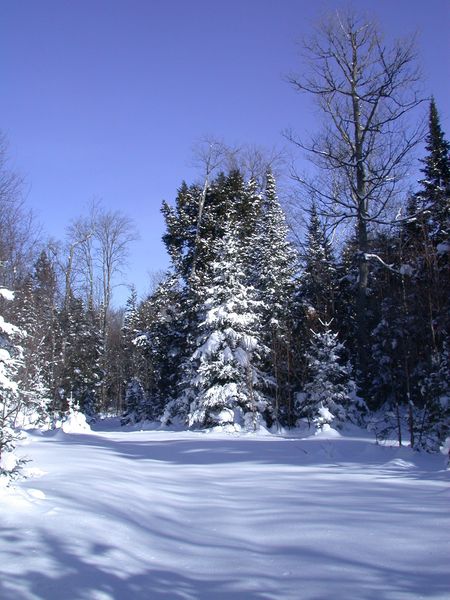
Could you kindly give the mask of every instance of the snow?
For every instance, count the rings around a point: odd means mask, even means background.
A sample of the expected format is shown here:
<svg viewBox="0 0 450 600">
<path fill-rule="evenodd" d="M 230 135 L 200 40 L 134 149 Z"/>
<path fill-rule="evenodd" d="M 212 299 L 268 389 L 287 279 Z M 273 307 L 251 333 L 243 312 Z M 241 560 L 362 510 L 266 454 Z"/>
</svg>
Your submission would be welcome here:
<svg viewBox="0 0 450 600">
<path fill-rule="evenodd" d="M 21 333 L 20 329 L 4 320 L 3 316 L 0 315 L 0 331 L 8 336 L 20 335 Z"/>
<path fill-rule="evenodd" d="M 0 469 L 1 469 L 7 472 L 12 472 L 16 468 L 18 460 L 16 455 L 11 451 L 3 451 L 0 461 Z"/>
<path fill-rule="evenodd" d="M 0 597 L 4 600 L 128 600 L 169 599 L 179 600 L 266 600 L 361 599 L 380 600 L 447 599 L 450 586 L 450 550 L 449 471 L 445 470 L 446 456 L 415 453 L 406 448 L 379 446 L 358 429 L 340 433 L 340 437 L 287 435 L 236 434 L 119 429 L 106 420 L 88 435 L 58 432 L 28 432 L 26 447 L 18 450 L 31 458 L 35 476 L 12 487 L 0 489 L 1 530 L 0 535 Z"/>
<path fill-rule="evenodd" d="M 443 242 L 439 244 L 438 245 L 436 249 L 437 249 L 438 254 L 445 254 L 450 251 L 450 243 L 446 242 Z"/>
<path fill-rule="evenodd" d="M 8 289 L 4 288 L 0 288 L 0 297 L 2 297 L 6 300 L 10 301 L 14 300 L 14 292 Z"/>
<path fill-rule="evenodd" d="M 68 434 L 89 433 L 91 429 L 87 422 L 84 413 L 74 411 L 69 413 L 69 414 L 62 424 L 62 428 L 63 432 Z"/>
</svg>

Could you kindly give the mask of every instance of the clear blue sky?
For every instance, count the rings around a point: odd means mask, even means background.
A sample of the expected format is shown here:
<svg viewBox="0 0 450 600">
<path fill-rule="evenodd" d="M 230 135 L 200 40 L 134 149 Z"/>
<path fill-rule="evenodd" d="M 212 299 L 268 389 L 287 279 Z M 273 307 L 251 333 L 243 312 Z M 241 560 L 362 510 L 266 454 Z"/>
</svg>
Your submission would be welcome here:
<svg viewBox="0 0 450 600">
<path fill-rule="evenodd" d="M 282 78 L 300 67 L 297 41 L 307 34 L 322 8 L 337 8 L 347 4 L 336 0 L 57 0 L 0 0 L 0 128 L 9 138 L 14 165 L 26 176 L 29 186 L 28 202 L 50 236 L 61 239 L 70 220 L 80 215 L 92 197 L 101 197 L 108 208 L 121 210 L 136 221 L 141 237 L 132 250 L 128 281 L 136 283 L 141 294 L 147 287 L 147 272 L 165 267 L 168 263 L 162 243 L 163 223 L 159 211 L 162 199 L 173 200 L 181 180 L 193 181 L 196 173 L 189 166 L 192 144 L 203 135 L 222 137 L 228 142 L 267 145 L 282 144 L 281 130 L 292 125 L 298 132 L 314 131 L 314 112 L 308 99 L 294 92 Z M 446 133 L 450 134 L 449 44 L 450 0 L 360 0 L 354 4 L 375 16 L 388 36 L 400 37 L 415 30 L 419 32 L 418 49 L 425 77 L 425 90 L 436 98 Z"/>
</svg>

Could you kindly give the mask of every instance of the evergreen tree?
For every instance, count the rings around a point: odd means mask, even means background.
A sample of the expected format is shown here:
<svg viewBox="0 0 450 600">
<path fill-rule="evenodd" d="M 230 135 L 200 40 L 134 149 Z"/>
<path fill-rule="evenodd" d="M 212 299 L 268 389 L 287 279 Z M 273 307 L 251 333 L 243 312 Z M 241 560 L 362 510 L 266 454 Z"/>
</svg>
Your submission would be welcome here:
<svg viewBox="0 0 450 600">
<path fill-rule="evenodd" d="M 420 387 L 423 398 L 423 403 L 415 419 L 415 448 L 430 451 L 438 451 L 450 434 L 450 360 L 447 343 L 445 344 L 442 352 L 434 353 L 429 370 L 423 377 L 420 383 Z"/>
<path fill-rule="evenodd" d="M 304 267 L 301 282 L 301 296 L 308 312 L 312 312 L 319 320 L 328 321 L 334 317 L 335 307 L 334 307 L 337 288 L 336 266 L 332 248 L 318 215 L 315 203 L 313 203 L 310 212 L 310 220 L 306 240 L 306 246 L 303 259 Z"/>
<path fill-rule="evenodd" d="M 60 396 L 65 407 L 70 399 L 78 405 L 83 413 L 92 418 L 97 413 L 99 391 L 103 378 L 103 373 L 100 361 L 102 354 L 102 345 L 101 322 L 99 316 L 91 306 L 86 310 L 81 299 L 70 294 L 60 314 L 60 323 L 63 341 L 62 345 L 63 365 L 59 386 Z"/>
<path fill-rule="evenodd" d="M 138 310 L 138 326 L 140 333 L 133 341 L 136 353 L 139 357 L 139 379 L 144 388 L 146 397 L 145 408 L 141 412 L 142 417 L 152 421 L 164 416 L 164 422 L 169 423 L 172 417 L 177 416 L 179 408 L 176 401 L 179 394 L 179 384 L 182 358 L 185 354 L 184 350 L 185 340 L 185 329 L 184 312 L 182 306 L 183 293 L 176 276 L 168 275 L 157 288 L 154 293 L 141 304 Z"/>
<path fill-rule="evenodd" d="M 423 209 L 427 210 L 429 219 L 430 235 L 435 242 L 448 242 L 450 234 L 450 144 L 445 138 L 440 124 L 440 120 L 434 99 L 430 101 L 429 118 L 429 128 L 426 140 L 427 156 L 422 161 L 424 165 L 422 171 L 425 177 L 420 181 L 422 189 L 417 196 L 421 202 Z"/>
<path fill-rule="evenodd" d="M 154 302 L 157 317 L 153 322 L 149 332 L 152 362 L 154 366 L 154 412 L 155 416 L 161 415 L 166 405 L 177 398 L 179 394 L 179 385 L 183 358 L 186 356 L 189 339 L 188 331 L 189 325 L 188 313 L 189 309 L 185 300 L 188 295 L 188 289 L 180 287 L 178 279 L 172 276 L 162 283 L 155 295 Z"/>
<path fill-rule="evenodd" d="M 361 414 L 364 409 L 364 404 L 356 395 L 355 385 L 352 378 L 352 370 L 350 364 L 342 362 L 343 345 L 337 340 L 337 333 L 333 333 L 330 328 L 330 323 L 325 323 L 323 331 L 313 332 L 310 349 L 307 355 L 309 379 L 297 399 L 297 408 L 299 416 L 307 419 L 309 423 L 313 423 L 317 429 L 323 429 L 332 423 L 339 427 L 346 422 L 359 423 Z"/>
<path fill-rule="evenodd" d="M 136 287 L 132 286 L 130 294 L 126 304 L 123 321 L 122 332 L 123 365 L 124 381 L 125 385 L 135 377 L 139 376 L 138 355 L 134 341 L 140 333 L 138 323 L 138 308 Z"/>
<path fill-rule="evenodd" d="M 295 289 L 298 264 L 297 255 L 288 239 L 288 229 L 284 213 L 277 198 L 275 179 L 270 171 L 266 176 L 266 187 L 259 217 L 256 223 L 248 245 L 253 251 L 252 259 L 257 266 L 257 277 L 252 283 L 257 289 L 258 297 L 262 302 L 261 318 L 264 344 L 271 350 L 266 360 L 265 370 L 273 375 L 274 384 L 271 388 L 274 419 L 286 424 L 291 424 L 293 416 L 292 393 L 294 375 L 293 370 L 293 324 L 299 311 L 295 303 Z"/>
<path fill-rule="evenodd" d="M 43 382 L 43 388 L 51 400 L 49 408 L 50 412 L 62 410 L 61 399 L 59 392 L 59 381 L 62 369 L 62 342 L 58 309 L 58 287 L 55 267 L 49 257 L 47 252 L 42 251 L 35 264 L 32 277 L 33 285 L 33 300 L 30 306 L 36 326 L 30 333 L 33 341 L 33 348 L 30 353 Z"/>
<path fill-rule="evenodd" d="M 134 377 L 127 382 L 124 405 L 124 414 L 121 420 L 122 425 L 134 424 L 146 418 L 145 409 L 146 399 L 146 395 L 141 383 L 138 378 Z"/>
<path fill-rule="evenodd" d="M 255 298 L 254 289 L 246 284 L 246 274 L 239 256 L 239 246 L 236 238 L 229 229 L 216 245 L 216 259 L 212 266 L 211 284 L 206 290 L 205 299 L 198 311 L 202 316 L 196 341 L 196 347 L 185 375 L 184 402 L 189 405 L 189 425 L 197 427 L 207 427 L 218 425 L 239 426 L 244 423 L 247 428 L 256 429 L 269 404 L 264 394 L 265 377 L 257 366 L 266 350 L 262 343 L 258 320 L 259 303 Z"/>
<path fill-rule="evenodd" d="M 5 321 L 0 313 L 0 476 L 5 476 L 12 479 L 19 474 L 23 461 L 15 456 L 14 451 L 18 436 L 15 430 L 16 420 L 22 408 L 20 392 L 17 377 L 20 364 L 22 351 L 18 343 L 23 334 L 19 328 Z M 3 311 L 4 302 L 13 300 L 13 293 L 4 288 L 0 288 L 0 307 Z"/>
<path fill-rule="evenodd" d="M 22 352 L 22 359 L 18 373 L 23 404 L 26 409 L 21 415 L 24 420 L 23 425 L 28 424 L 37 425 L 43 422 L 49 417 L 48 411 L 51 400 L 51 392 L 47 384 L 45 376 L 45 350 L 42 346 L 42 325 L 38 319 L 39 310 L 33 284 L 33 278 L 28 276 L 15 294 L 14 301 L 15 323 L 25 334 L 21 342 Z"/>
<path fill-rule="evenodd" d="M 260 334 L 256 335 L 261 348 L 267 349 L 260 355 L 258 350 L 252 356 L 255 360 L 252 366 L 261 375 L 255 376 L 265 382 L 264 397 L 265 417 L 269 422 L 274 419 L 286 422 L 292 418 L 292 394 L 293 364 L 291 333 L 293 314 L 294 281 L 296 270 L 296 256 L 289 242 L 285 219 L 276 194 L 274 177 L 268 172 L 265 193 L 261 194 L 256 182 L 251 179 L 245 184 L 240 171 L 232 171 L 226 176 L 222 173 L 202 190 L 195 186 L 181 186 L 174 209 L 164 205 L 163 211 L 166 218 L 167 232 L 164 239 L 173 263 L 174 276 L 179 282 L 177 303 L 178 338 L 172 337 L 175 342 L 178 372 L 181 376 L 181 392 L 171 398 L 166 407 L 164 421 L 168 422 L 176 417 L 203 425 L 214 422 L 215 408 L 202 413 L 206 390 L 212 389 L 209 376 L 217 367 L 218 356 L 206 354 L 201 359 L 198 348 L 205 348 L 205 341 L 212 333 L 209 328 L 221 327 L 223 323 L 205 322 L 205 313 L 211 314 L 215 300 L 221 306 L 226 296 L 220 276 L 231 278 L 242 311 L 245 303 L 251 304 L 255 323 Z M 195 371 L 201 364 L 205 377 L 201 392 L 196 386 Z M 226 256 L 223 246 L 225 237 L 229 243 L 226 265 L 220 257 Z M 230 270 L 234 269 L 240 274 L 236 282 Z M 222 343 L 230 344 L 225 335 Z M 198 393 L 202 397 L 197 406 Z M 225 273 L 220 274 L 220 263 Z"/>
</svg>

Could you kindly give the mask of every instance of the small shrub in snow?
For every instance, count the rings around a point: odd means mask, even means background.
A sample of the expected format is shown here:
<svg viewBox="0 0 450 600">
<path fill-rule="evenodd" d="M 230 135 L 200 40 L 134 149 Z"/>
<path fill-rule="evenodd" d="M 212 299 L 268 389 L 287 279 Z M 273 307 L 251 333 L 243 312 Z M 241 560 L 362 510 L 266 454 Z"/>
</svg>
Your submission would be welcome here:
<svg viewBox="0 0 450 600">
<path fill-rule="evenodd" d="M 69 408 L 63 421 L 61 426 L 64 433 L 70 434 L 83 433 L 88 433 L 92 430 L 87 422 L 86 417 L 79 409 L 79 405 L 75 404 L 72 399 L 69 402 Z"/>
</svg>

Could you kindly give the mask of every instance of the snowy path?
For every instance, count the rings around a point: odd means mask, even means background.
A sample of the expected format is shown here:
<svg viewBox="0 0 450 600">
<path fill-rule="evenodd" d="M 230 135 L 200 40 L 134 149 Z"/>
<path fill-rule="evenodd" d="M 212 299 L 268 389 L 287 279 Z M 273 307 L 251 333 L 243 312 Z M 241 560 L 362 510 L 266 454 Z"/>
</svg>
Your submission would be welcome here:
<svg viewBox="0 0 450 600">
<path fill-rule="evenodd" d="M 362 438 L 298 439 L 193 433 L 101 431 L 91 435 L 31 434 L 24 450 L 34 461 L 32 466 L 46 472 L 40 477 L 24 481 L 15 492 L 1 490 L 0 593 L 1 600 L 128 600 L 189 599 L 357 600 L 448 599 L 450 595 L 450 506 L 449 473 L 443 471 L 444 457 L 415 455 L 406 449 L 381 448 Z"/>
</svg>

